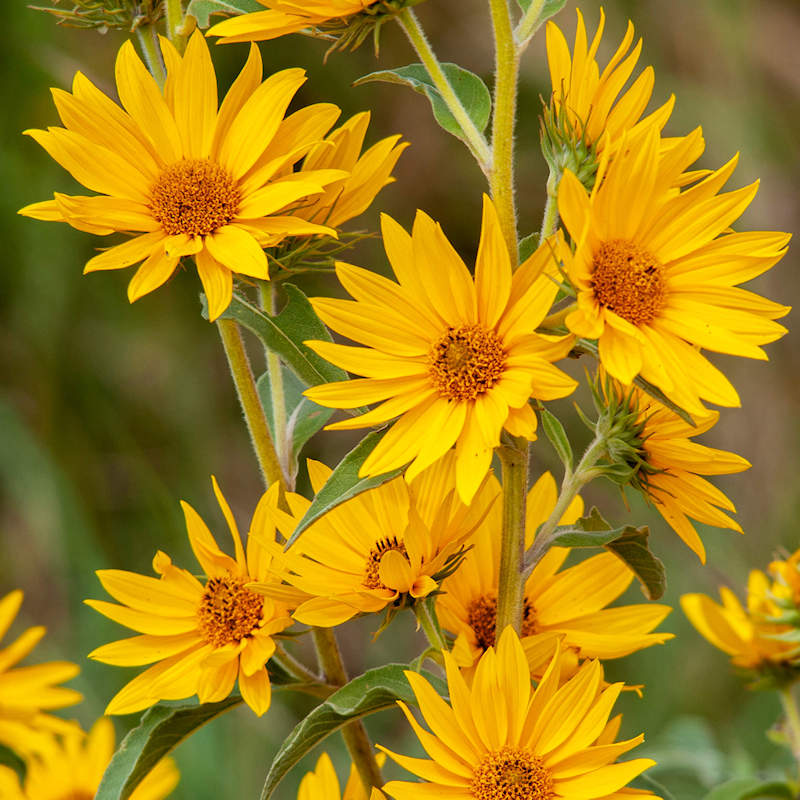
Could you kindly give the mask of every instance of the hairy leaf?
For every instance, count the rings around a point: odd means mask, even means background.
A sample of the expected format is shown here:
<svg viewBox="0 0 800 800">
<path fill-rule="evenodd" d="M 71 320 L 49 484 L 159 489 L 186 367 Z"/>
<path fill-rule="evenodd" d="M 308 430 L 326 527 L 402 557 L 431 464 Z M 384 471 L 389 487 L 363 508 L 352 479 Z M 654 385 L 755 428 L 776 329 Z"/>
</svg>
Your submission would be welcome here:
<svg viewBox="0 0 800 800">
<path fill-rule="evenodd" d="M 666 578 L 663 562 L 653 554 L 649 547 L 649 529 L 646 525 L 636 528 L 628 526 L 621 535 L 604 546 L 619 557 L 631 568 L 642 585 L 642 591 L 649 600 L 657 600 L 662 597 L 666 588 Z"/>
<path fill-rule="evenodd" d="M 547 437 L 557 454 L 562 463 L 567 469 L 571 470 L 573 466 L 573 452 L 565 430 L 561 422 L 550 412 L 543 407 L 540 412 L 542 426 Z"/>
<path fill-rule="evenodd" d="M 557 13 L 565 6 L 567 0 L 546 0 L 543 4 L 538 19 L 539 25 Z M 518 3 L 523 12 L 527 12 L 535 0 L 518 0 Z"/>
<path fill-rule="evenodd" d="M 199 28 L 205 28 L 212 24 L 209 17 L 214 14 L 237 15 L 265 10 L 264 6 L 254 0 L 191 0 L 186 13 L 196 18 Z"/>
</svg>

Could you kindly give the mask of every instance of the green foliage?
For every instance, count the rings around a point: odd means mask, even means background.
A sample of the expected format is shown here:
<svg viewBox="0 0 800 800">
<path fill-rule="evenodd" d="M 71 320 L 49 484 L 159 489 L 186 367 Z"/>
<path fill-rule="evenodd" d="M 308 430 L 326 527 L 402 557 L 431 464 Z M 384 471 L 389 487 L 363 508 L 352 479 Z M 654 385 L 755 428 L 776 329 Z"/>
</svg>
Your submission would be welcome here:
<svg viewBox="0 0 800 800">
<path fill-rule="evenodd" d="M 787 783 L 775 781 L 767 781 L 757 778 L 742 778 L 729 781 L 722 785 L 717 787 L 705 796 L 704 800 L 764 800 L 768 798 L 774 798 L 778 800 L 795 800 L 796 796 L 795 791 Z"/>
<path fill-rule="evenodd" d="M 563 425 L 554 415 L 545 408 L 541 408 L 540 413 L 542 426 L 547 437 L 565 468 L 571 471 L 573 466 L 573 452 L 567 435 Z"/>
<path fill-rule="evenodd" d="M 382 430 L 370 433 L 354 448 L 345 457 L 336 467 L 325 484 L 315 496 L 310 506 L 288 541 L 287 546 L 291 546 L 308 526 L 325 514 L 344 502 L 368 490 L 381 485 L 402 473 L 404 466 L 379 476 L 367 477 L 359 477 L 359 471 L 364 462 L 386 432 Z"/>
<path fill-rule="evenodd" d="M 264 784 L 261 800 L 268 800 L 289 770 L 308 752 L 320 742 L 349 722 L 394 706 L 398 699 L 412 704 L 417 701 L 403 672 L 411 668 L 404 664 L 389 664 L 368 671 L 354 679 L 333 694 L 303 719 L 288 736 L 273 759 Z M 446 687 L 441 679 L 423 671 L 424 677 L 433 684 L 438 693 L 446 696 Z"/>
<path fill-rule="evenodd" d="M 518 244 L 520 264 L 522 263 L 535 252 L 539 245 L 540 234 L 536 232 L 523 237 Z"/>
<path fill-rule="evenodd" d="M 566 4 L 566 0 L 545 0 L 543 4 L 538 18 L 540 23 L 545 21 L 560 11 Z M 535 0 L 518 0 L 518 4 L 523 11 L 527 13 Z"/>
<path fill-rule="evenodd" d="M 354 85 L 378 81 L 405 85 L 426 96 L 431 104 L 436 121 L 444 130 L 465 142 L 466 136 L 438 91 L 434 86 L 426 69 L 422 64 L 411 64 L 392 70 L 385 70 L 371 73 L 357 80 Z M 484 131 L 491 115 L 491 97 L 488 89 L 482 79 L 473 73 L 455 64 L 443 63 L 442 68 L 448 80 L 467 113 L 479 131 Z"/>
<path fill-rule="evenodd" d="M 212 24 L 209 17 L 214 14 L 237 15 L 265 10 L 263 5 L 259 4 L 256 0 L 191 0 L 186 13 L 194 16 L 200 29 L 208 27 Z"/>
</svg>

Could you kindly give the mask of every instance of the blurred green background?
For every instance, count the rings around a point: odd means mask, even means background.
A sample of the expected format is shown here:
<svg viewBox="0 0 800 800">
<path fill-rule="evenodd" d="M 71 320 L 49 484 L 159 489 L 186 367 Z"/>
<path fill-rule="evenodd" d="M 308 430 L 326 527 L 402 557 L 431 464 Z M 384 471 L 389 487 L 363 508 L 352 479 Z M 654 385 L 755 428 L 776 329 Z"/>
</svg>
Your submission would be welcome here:
<svg viewBox="0 0 800 800">
<path fill-rule="evenodd" d="M 86 694 L 85 704 L 67 713 L 89 726 L 114 692 L 136 672 L 86 662 L 85 652 L 127 633 L 81 604 L 85 597 L 104 597 L 93 570 L 112 567 L 148 572 L 155 549 L 164 549 L 180 564 L 193 567 L 177 500 L 186 499 L 219 531 L 224 531 L 208 477 L 214 472 L 245 527 L 262 489 L 214 328 L 200 318 L 196 274 L 183 271 L 165 288 L 130 307 L 124 293 L 131 271 L 81 276 L 82 266 L 102 241 L 65 227 L 16 217 L 17 208 L 76 186 L 22 130 L 58 123 L 47 87 L 67 87 L 78 69 L 113 95 L 113 61 L 122 36 L 58 28 L 50 17 L 11 2 L 4 7 L 4 46 L 0 52 L 3 93 L 0 220 L 5 264 L 0 275 L 0 363 L 6 389 L 0 402 L 0 591 L 22 587 L 27 594 L 18 626 L 45 623 L 50 630 L 35 658 L 72 658 L 83 666 L 75 685 Z M 700 165 L 715 168 L 741 149 L 735 187 L 761 177 L 762 188 L 739 228 L 797 230 L 800 176 L 800 10 L 795 0 L 608 0 L 603 59 L 614 51 L 629 16 L 644 39 L 643 63 L 656 67 L 656 103 L 675 93 L 678 104 L 667 131 L 675 136 L 702 124 L 708 147 Z M 588 495 L 616 520 L 652 523 L 654 547 L 668 567 L 670 605 L 686 590 L 715 594 L 720 583 L 741 587 L 750 568 L 764 566 L 779 547 L 800 547 L 798 335 L 793 332 L 769 348 L 771 364 L 716 357 L 740 391 L 744 407 L 727 411 L 704 442 L 740 452 L 754 464 L 751 472 L 719 482 L 736 501 L 746 536 L 715 530 L 704 531 L 710 562 L 703 568 L 656 514 L 635 499 L 630 515 L 611 486 L 593 486 Z M 749 769 L 780 765 L 783 755 L 764 735 L 779 713 L 772 696 L 748 692 L 730 670 L 726 658 L 700 639 L 677 609 L 662 627 L 677 634 L 676 641 L 608 666 L 611 677 L 647 685 L 644 699 L 626 695 L 624 733 L 646 732 L 648 749 L 663 761 L 653 773 L 681 800 L 702 798 L 704 787 Z M 469 263 L 477 248 L 483 179 L 462 145 L 435 126 L 425 99 L 399 86 L 350 86 L 362 74 L 415 60 L 399 28 L 386 25 L 378 62 L 368 44 L 355 54 L 335 54 L 323 65 L 324 43 L 295 36 L 261 46 L 267 70 L 304 65 L 311 78 L 297 97 L 299 102 L 334 101 L 347 113 L 373 109 L 370 141 L 400 131 L 412 144 L 396 170 L 397 180 L 358 224 L 374 230 L 381 209 L 408 226 L 417 207 L 436 217 Z M 276 696 L 270 713 L 259 721 L 246 709 L 230 713 L 180 747 L 176 754 L 183 776 L 175 798 L 256 797 L 272 755 L 307 704 L 305 699 Z M 546 174 L 538 148 L 539 96 L 547 93 L 543 33 L 535 39 L 524 59 L 518 131 L 520 232 L 539 230 Z M 432 0 L 417 9 L 442 60 L 456 61 L 490 80 L 493 59 L 485 4 Z M 378 622 L 370 618 L 343 627 L 342 636 L 351 673 L 394 659 L 408 659 L 419 647 L 410 616 L 400 616 L 391 635 L 366 645 Z M 777 268 L 753 284 L 756 290 L 785 304 L 795 304 L 800 284 L 792 252 Z M 408 753 L 412 744 L 399 715 L 385 712 L 367 721 L 377 739 Z M 214 48 L 221 87 L 226 87 L 245 59 L 246 45 Z M 308 452 L 331 463 L 354 441 L 343 433 L 312 441 Z M 386 263 L 378 243 L 367 242 L 348 260 L 383 271 Z M 578 443 L 587 440 L 569 402 L 557 406 Z M 576 7 L 572 1 L 557 19 L 571 41 Z M 536 450 L 537 466 L 555 468 L 554 456 L 545 443 Z M 600 14 L 597 0 L 580 4 L 592 31 Z M 292 797 L 303 767 L 286 779 L 279 796 Z M 331 738 L 329 745 L 344 775 L 344 749 Z M 119 735 L 137 720 L 127 716 L 116 721 Z M 305 286 L 308 291 L 335 291 L 335 286 Z M 628 599 L 643 599 L 634 586 Z"/>
</svg>

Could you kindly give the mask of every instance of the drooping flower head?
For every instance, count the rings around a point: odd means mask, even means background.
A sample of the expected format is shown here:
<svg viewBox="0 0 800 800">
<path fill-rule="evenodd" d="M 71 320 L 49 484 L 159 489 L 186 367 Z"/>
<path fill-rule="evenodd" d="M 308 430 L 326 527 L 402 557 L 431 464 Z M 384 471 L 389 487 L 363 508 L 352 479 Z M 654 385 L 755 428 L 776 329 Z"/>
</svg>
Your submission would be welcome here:
<svg viewBox="0 0 800 800">
<path fill-rule="evenodd" d="M 127 714 L 147 708 L 161 700 L 176 700 L 198 695 L 200 702 L 216 702 L 229 696 L 238 678 L 239 693 L 259 717 L 270 708 L 271 688 L 266 665 L 276 648 L 272 636 L 292 624 L 287 605 L 251 591 L 246 584 L 271 581 L 271 556 L 253 536 L 248 538 L 246 551 L 230 509 L 213 477 L 214 492 L 230 529 L 236 556 L 232 558 L 221 550 L 207 526 L 190 505 L 182 503 L 190 544 L 204 574 L 201 581 L 188 571 L 173 565 L 169 557 L 159 550 L 152 563 L 158 579 L 120 570 L 99 570 L 97 574 L 103 586 L 121 605 L 95 600 L 84 601 L 105 616 L 141 634 L 108 644 L 89 653 L 91 658 L 120 667 L 154 664 L 125 686 L 109 703 L 106 714 Z M 263 509 L 256 508 L 253 524 L 263 528 L 267 523 L 258 519 Z"/>
<path fill-rule="evenodd" d="M 666 605 L 648 604 L 605 608 L 627 589 L 633 578 L 633 572 L 611 552 L 593 556 L 572 567 L 560 570 L 570 552 L 568 548 L 553 547 L 539 562 L 525 583 L 521 641 L 534 677 L 541 677 L 550 660 L 557 639 L 562 639 L 562 670 L 570 658 L 576 662 L 589 658 L 617 658 L 672 638 L 672 634 L 651 632 L 672 610 Z M 495 503 L 477 531 L 467 542 L 471 547 L 459 569 L 445 581 L 443 593 L 437 597 L 437 613 L 443 627 L 457 635 L 453 652 L 461 666 L 471 666 L 495 641 L 495 634 L 502 525 L 502 506 Z M 535 531 L 549 516 L 555 506 L 558 491 L 551 473 L 544 473 L 527 494 L 526 547 L 532 544 Z M 560 522 L 565 525 L 574 522 L 580 515 L 583 503 L 577 497 Z M 489 491 L 500 491 L 496 479 L 490 478 L 486 485 Z"/>
<path fill-rule="evenodd" d="M 546 400 L 569 395 L 577 384 L 550 362 L 567 355 L 571 340 L 542 337 L 533 332 L 552 306 L 558 287 L 547 273 L 551 268 L 553 242 L 548 241 L 513 274 L 494 206 L 485 197 L 482 232 L 474 279 L 440 228 L 429 216 L 419 211 L 410 236 L 388 216 L 383 217 L 383 242 L 398 283 L 352 265 L 337 263 L 337 277 L 355 300 L 317 298 L 311 302 L 327 325 L 366 348 L 317 341 L 308 343 L 320 356 L 364 378 L 314 387 L 305 392 L 313 401 L 328 407 L 354 408 L 379 401 L 379 406 L 363 415 L 329 425 L 329 429 L 355 429 L 399 418 L 362 465 L 360 475 L 378 475 L 412 462 L 405 476 L 410 480 L 456 445 L 456 484 L 462 500 L 469 502 L 486 474 L 502 430 L 535 439 L 536 417 L 528 402 L 531 397 Z"/>
<path fill-rule="evenodd" d="M 451 453 L 411 480 L 399 477 L 358 495 L 337 506 L 309 526 L 281 557 L 282 577 L 308 597 L 294 612 L 294 618 L 305 624 L 327 627 L 338 625 L 359 613 L 378 612 L 403 597 L 413 600 L 425 597 L 438 588 L 443 576 L 452 571 L 460 559 L 460 551 L 466 538 L 473 532 L 497 497 L 497 490 L 484 492 L 469 506 L 460 501 L 455 489 L 454 466 L 455 456 Z M 278 529 L 288 538 L 310 505 L 310 500 L 291 493 L 286 495 L 292 514 L 282 513 L 277 507 L 277 492 L 267 492 Z M 314 490 L 318 492 L 332 471 L 318 462 L 309 461 L 309 472 Z M 273 584 L 265 587 L 254 585 L 252 589 L 279 596 L 286 590 Z M 274 539 L 271 523 L 264 538 L 254 526 L 253 531 L 269 547 Z"/>
<path fill-rule="evenodd" d="M 770 595 L 770 580 L 761 570 L 751 570 L 748 581 L 746 603 L 742 605 L 735 593 L 725 586 L 720 587 L 721 605 L 701 593 L 686 594 L 681 597 L 682 609 L 699 633 L 713 645 L 729 655 L 734 666 L 775 677 L 788 677 L 795 681 L 800 673 L 800 644 L 791 638 L 782 638 L 796 630 L 792 626 L 776 624 L 769 620 L 779 614 L 780 610 Z"/>
<path fill-rule="evenodd" d="M 65 661 L 57 661 L 25 666 L 16 666 L 31 653 L 46 631 L 41 625 L 26 630 L 13 642 L 0 650 L 0 743 L 23 755 L 42 735 L 46 739 L 50 732 L 65 732 L 73 728 L 72 724 L 44 712 L 71 706 L 80 702 L 83 697 L 78 691 L 58 685 L 75 677 L 80 672 L 77 664 Z M 0 599 L 0 640 L 8 632 L 17 615 L 23 599 L 23 591 L 15 590 Z"/>
<path fill-rule="evenodd" d="M 444 653 L 450 701 L 443 700 L 419 673 L 405 672 L 430 732 L 421 727 L 404 703 L 399 703 L 430 759 L 410 758 L 381 748 L 400 765 L 422 778 L 422 782 L 390 781 L 382 789 L 396 800 L 437 800 L 444 797 L 462 800 L 551 800 L 558 798 L 652 800 L 652 793 L 623 788 L 655 762 L 642 758 L 617 763 L 617 758 L 643 741 L 643 735 L 614 743 L 618 721 L 608 719 L 623 684 L 604 685 L 602 667 L 598 661 L 586 662 L 571 679 L 561 682 L 561 656 L 557 652 L 536 690 L 532 689 L 527 660 L 518 636 L 508 627 L 496 647 L 491 647 L 481 656 L 471 687 L 466 683 L 450 653 Z"/>
<path fill-rule="evenodd" d="M 627 136 L 624 145 L 599 177 L 590 196 L 572 172 L 565 172 L 558 191 L 559 212 L 575 244 L 575 252 L 566 254 L 565 269 L 577 295 L 577 308 L 565 318 L 567 327 L 579 336 L 598 342 L 600 360 L 605 370 L 627 386 L 638 374 L 661 389 L 669 398 L 691 414 L 705 415 L 704 400 L 724 406 L 738 406 L 739 397 L 727 378 L 701 354 L 700 349 L 766 360 L 762 345 L 780 338 L 787 330 L 775 321 L 790 309 L 736 286 L 768 270 L 785 254 L 789 234 L 768 232 L 734 233 L 729 228 L 754 198 L 758 184 L 718 194 L 735 169 L 736 158 L 691 187 L 678 191 L 684 171 L 702 153 L 703 145 L 699 129 L 662 152 L 658 129 L 653 125 L 634 136 Z"/>
<path fill-rule="evenodd" d="M 339 115 L 338 107 L 328 104 L 311 105 L 285 117 L 286 109 L 306 77 L 302 69 L 283 70 L 262 81 L 262 60 L 256 47 L 219 108 L 216 77 L 204 37 L 196 31 L 182 58 L 166 39 L 160 43 L 169 74 L 163 92 L 127 41 L 120 49 L 116 65 L 117 86 L 122 108 L 105 96 L 81 72 L 75 75 L 72 93 L 52 90 L 64 126 L 26 132 L 96 196 L 73 196 L 57 193 L 53 200 L 27 206 L 20 213 L 39 219 L 65 221 L 79 229 L 102 235 L 118 232 L 133 233 L 134 238 L 105 250 L 86 263 L 85 272 L 123 268 L 142 262 L 128 287 L 131 302 L 167 282 L 183 256 L 193 256 L 208 300 L 210 319 L 220 316 L 231 300 L 233 274 L 268 280 L 268 262 L 262 248 L 274 246 L 289 236 L 320 234 L 337 235 L 333 229 L 292 214 L 293 209 L 306 199 L 321 194 L 329 184 L 348 178 L 344 170 L 308 169 L 297 175 L 291 169 L 321 140 Z"/>
<path fill-rule="evenodd" d="M 349 777 L 342 795 L 339 780 L 330 758 L 324 751 L 317 761 L 315 769 L 305 775 L 300 784 L 298 791 L 297 800 L 367 800 L 367 796 L 355 765 L 351 765 Z M 385 800 L 385 796 L 377 789 L 373 788 L 369 800 Z M 385 759 L 385 754 L 379 754 L 377 759 L 380 766 Z"/>
<path fill-rule="evenodd" d="M 0 796 L 6 800 L 93 800 L 103 775 L 115 751 L 115 738 L 113 725 L 110 719 L 103 717 L 95 722 L 88 734 L 76 727 L 58 736 L 49 736 L 45 744 L 39 743 L 34 753 L 25 759 L 26 775 L 21 783 L 15 771 L 0 765 Z M 173 759 L 165 758 L 157 763 L 130 795 L 130 800 L 161 800 L 170 794 L 179 781 L 180 776 Z"/>
</svg>

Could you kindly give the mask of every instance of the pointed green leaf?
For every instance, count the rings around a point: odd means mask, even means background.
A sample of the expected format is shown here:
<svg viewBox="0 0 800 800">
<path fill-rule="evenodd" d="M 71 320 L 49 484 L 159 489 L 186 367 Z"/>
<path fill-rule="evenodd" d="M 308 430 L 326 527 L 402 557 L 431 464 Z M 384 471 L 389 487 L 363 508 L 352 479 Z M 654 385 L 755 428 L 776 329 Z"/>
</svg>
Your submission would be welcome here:
<svg viewBox="0 0 800 800">
<path fill-rule="evenodd" d="M 186 13 L 195 17 L 199 28 L 207 28 L 213 22 L 208 18 L 214 14 L 238 15 L 260 11 L 264 11 L 264 6 L 254 0 L 191 0 Z"/>
<path fill-rule="evenodd" d="M 465 134 L 434 85 L 425 67 L 421 64 L 411 64 L 397 69 L 374 72 L 355 81 L 354 86 L 378 81 L 405 85 L 426 96 L 431 103 L 435 119 L 443 129 L 460 139 L 465 140 Z M 480 77 L 453 63 L 442 63 L 442 69 L 468 115 L 479 131 L 484 131 L 491 115 L 491 96 L 487 87 Z"/>
<path fill-rule="evenodd" d="M 518 246 L 520 263 L 522 263 L 530 257 L 537 249 L 539 245 L 539 240 L 540 236 L 538 232 L 524 237 L 519 242 Z"/>
<path fill-rule="evenodd" d="M 614 528 L 602 516 L 597 507 L 592 507 L 588 515 L 581 518 L 571 525 L 559 526 L 554 532 L 553 544 L 564 547 L 580 548 L 587 547 L 601 547 L 636 529 L 629 526 Z"/>
<path fill-rule="evenodd" d="M 315 496 L 305 515 L 301 519 L 285 547 L 291 546 L 308 526 L 335 507 L 363 492 L 381 485 L 402 473 L 405 467 L 401 467 L 379 476 L 369 477 L 359 477 L 358 473 L 365 460 L 385 434 L 385 429 L 369 433 L 354 449 L 350 451 L 334 470 L 325 484 Z"/>
<path fill-rule="evenodd" d="M 281 780 L 302 757 L 325 738 L 349 722 L 379 711 L 393 707 L 398 699 L 410 704 L 416 704 L 416 699 L 404 674 L 411 667 L 403 664 L 389 664 L 366 672 L 337 691 L 302 720 L 289 735 L 275 755 L 266 778 L 260 800 L 269 800 Z M 423 671 L 422 674 L 440 694 L 446 694 L 446 688 L 440 678 Z"/>
<path fill-rule="evenodd" d="M 649 547 L 649 529 L 646 525 L 638 528 L 628 526 L 622 535 L 604 546 L 619 557 L 631 568 L 642 585 L 642 591 L 649 600 L 657 600 L 662 597 L 666 588 L 666 579 L 664 566 L 660 559 L 653 554 Z"/>
<path fill-rule="evenodd" d="M 542 23 L 560 11 L 566 5 L 566 0 L 545 0 L 538 17 L 538 25 Z M 518 4 L 523 11 L 527 13 L 534 0 L 518 0 Z"/>
<path fill-rule="evenodd" d="M 557 454 L 562 463 L 568 470 L 572 470 L 573 464 L 573 454 L 571 446 L 565 430 L 561 422 L 550 412 L 543 407 L 540 411 L 542 426 L 547 437 Z"/>
<path fill-rule="evenodd" d="M 737 778 L 717 787 L 705 796 L 702 800 L 760 800 L 768 798 L 775 798 L 779 800 L 794 800 L 795 794 L 791 787 L 784 782 L 776 781 L 767 781 L 757 778 Z"/>
</svg>

